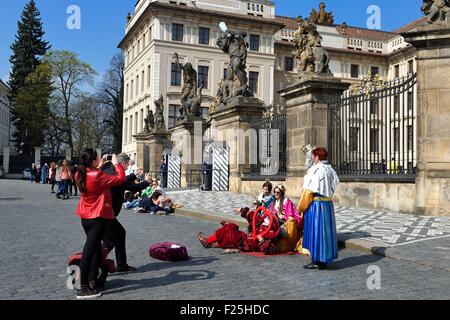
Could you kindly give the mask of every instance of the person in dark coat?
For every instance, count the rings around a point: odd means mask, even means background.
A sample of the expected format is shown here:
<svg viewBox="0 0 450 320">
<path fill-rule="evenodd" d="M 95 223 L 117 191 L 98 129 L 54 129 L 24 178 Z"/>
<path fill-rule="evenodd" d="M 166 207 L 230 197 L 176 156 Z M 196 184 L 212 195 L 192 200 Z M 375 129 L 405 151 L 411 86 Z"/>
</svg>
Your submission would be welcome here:
<svg viewBox="0 0 450 320">
<path fill-rule="evenodd" d="M 127 264 L 126 247 L 126 232 L 124 228 L 120 223 L 117 218 L 120 213 L 124 199 L 125 190 L 134 193 L 139 192 L 147 188 L 150 185 L 151 177 L 150 173 L 145 175 L 145 180 L 140 183 L 136 183 L 137 176 L 134 172 L 126 177 L 125 183 L 111 189 L 112 201 L 112 205 L 115 216 L 108 227 L 103 242 L 103 248 L 111 252 L 115 247 L 116 261 L 117 266 L 116 271 L 119 272 L 125 272 L 136 271 L 136 268 L 132 267 Z M 131 158 L 126 154 L 122 153 L 117 156 L 118 162 L 124 166 L 125 171 L 129 164 Z M 116 174 L 114 166 L 109 162 L 106 162 L 100 169 L 111 176 Z M 142 170 L 137 170 L 138 176 Z"/>
</svg>

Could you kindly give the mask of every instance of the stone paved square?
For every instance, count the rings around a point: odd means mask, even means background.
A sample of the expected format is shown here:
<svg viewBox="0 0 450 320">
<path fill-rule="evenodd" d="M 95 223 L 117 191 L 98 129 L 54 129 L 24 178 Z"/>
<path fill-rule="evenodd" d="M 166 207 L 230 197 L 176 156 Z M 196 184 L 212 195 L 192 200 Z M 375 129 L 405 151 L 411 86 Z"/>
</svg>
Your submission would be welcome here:
<svg viewBox="0 0 450 320">
<path fill-rule="evenodd" d="M 320 299 L 449 299 L 450 276 L 448 271 L 431 266 L 373 255 L 349 249 L 341 249 L 339 258 L 327 272 L 303 270 L 302 265 L 309 263 L 308 257 L 301 255 L 257 258 L 241 254 L 223 255 L 221 250 L 203 248 L 195 238 L 199 231 L 212 232 L 219 227 L 217 223 L 184 216 L 154 216 L 138 215 L 131 211 L 123 211 L 119 217 L 127 231 L 127 245 L 130 264 L 139 267 L 138 272 L 131 274 L 112 274 L 108 279 L 106 289 L 101 299 L 120 299 L 193 300 L 214 299 L 224 300 L 267 299 L 309 300 Z M 58 200 L 49 193 L 49 186 L 36 185 L 23 181 L 0 180 L 0 249 L 2 256 L 0 263 L 0 299 L 45 299 L 72 300 L 75 296 L 66 286 L 67 278 L 67 257 L 81 250 L 85 237 L 79 220 L 74 212 L 78 199 L 74 198 L 67 201 Z M 191 260 L 180 263 L 167 263 L 151 259 L 148 254 L 149 244 L 168 240 L 181 242 L 187 246 Z M 381 290 L 369 290 L 367 286 L 368 266 L 379 266 L 381 273 Z"/>
</svg>

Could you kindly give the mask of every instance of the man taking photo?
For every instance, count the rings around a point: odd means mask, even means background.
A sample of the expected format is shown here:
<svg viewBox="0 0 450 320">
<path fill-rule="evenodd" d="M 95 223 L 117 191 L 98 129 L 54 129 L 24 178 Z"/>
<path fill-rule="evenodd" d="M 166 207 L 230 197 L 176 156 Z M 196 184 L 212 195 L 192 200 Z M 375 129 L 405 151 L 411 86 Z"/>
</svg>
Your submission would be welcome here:
<svg viewBox="0 0 450 320">
<path fill-rule="evenodd" d="M 144 180 L 140 183 L 136 183 L 136 179 L 142 175 L 144 170 L 139 169 L 134 173 L 132 173 L 126 177 L 125 183 L 111 189 L 113 211 L 115 215 L 115 219 L 111 221 L 108 227 L 103 240 L 103 249 L 107 249 L 109 253 L 115 247 L 116 261 L 116 272 L 133 272 L 138 270 L 134 267 L 127 265 L 126 246 L 126 231 L 117 218 L 120 213 L 124 199 L 125 191 L 129 191 L 133 194 L 141 191 L 147 188 L 150 184 L 152 180 L 151 175 L 147 173 Z M 117 154 L 117 161 L 123 166 L 126 172 L 130 162 L 130 158 L 126 153 Z M 101 170 L 110 175 L 116 175 L 115 169 L 111 162 L 106 162 L 101 168 Z"/>
</svg>

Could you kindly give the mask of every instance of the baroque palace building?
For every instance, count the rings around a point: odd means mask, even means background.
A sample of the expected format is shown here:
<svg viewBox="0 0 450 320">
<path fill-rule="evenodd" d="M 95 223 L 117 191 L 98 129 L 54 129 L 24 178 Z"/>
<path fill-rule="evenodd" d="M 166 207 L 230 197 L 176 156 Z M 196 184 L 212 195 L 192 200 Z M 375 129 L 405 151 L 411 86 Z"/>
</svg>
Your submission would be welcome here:
<svg viewBox="0 0 450 320">
<path fill-rule="evenodd" d="M 154 111 L 154 101 L 162 95 L 166 106 L 165 113 L 166 126 L 170 129 L 176 121 L 181 96 L 182 74 L 175 63 L 174 52 L 178 53 L 182 64 L 190 61 L 198 73 L 198 82 L 204 83 L 202 108 L 205 118 L 217 91 L 219 81 L 223 78 L 227 68 L 228 58 L 216 45 L 216 41 L 221 32 L 218 26 L 223 20 L 231 30 L 246 31 L 249 45 L 247 68 L 250 87 L 258 98 L 266 104 L 284 104 L 278 92 L 297 80 L 295 61 L 291 53 L 294 48 L 292 41 L 298 27 L 297 18 L 276 16 L 274 3 L 270 1 L 244 0 L 137 0 L 133 14 L 128 14 L 125 35 L 119 46 L 125 54 L 125 83 L 123 129 L 123 151 L 135 159 L 137 146 L 132 136 L 144 130 L 144 120 L 147 115 L 149 108 Z M 373 30 L 348 26 L 344 23 L 318 26 L 318 30 L 323 38 L 322 44 L 331 56 L 330 68 L 335 76 L 349 82 L 359 82 L 368 74 L 379 74 L 383 80 L 391 80 L 413 74 L 416 69 L 416 50 L 404 40 L 400 33 L 411 30 L 424 21 L 420 19 L 393 32 Z M 306 9 L 299 7 L 299 12 Z"/>
</svg>

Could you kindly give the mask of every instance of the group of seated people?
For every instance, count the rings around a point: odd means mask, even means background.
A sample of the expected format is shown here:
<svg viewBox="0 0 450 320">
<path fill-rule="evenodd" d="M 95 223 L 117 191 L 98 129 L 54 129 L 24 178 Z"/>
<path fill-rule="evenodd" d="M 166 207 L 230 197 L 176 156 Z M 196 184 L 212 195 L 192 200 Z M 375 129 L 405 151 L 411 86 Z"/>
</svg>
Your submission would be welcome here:
<svg viewBox="0 0 450 320">
<path fill-rule="evenodd" d="M 141 213 L 145 213 L 156 214 L 160 213 L 165 214 L 172 214 L 174 211 L 176 206 L 169 197 L 168 198 L 164 190 L 159 185 L 159 180 L 153 179 L 148 187 L 141 192 L 133 194 L 134 193 L 126 191 L 124 202 L 122 206 L 125 209 L 133 209 Z"/>
<path fill-rule="evenodd" d="M 292 201 L 285 196 L 286 192 L 286 188 L 282 185 L 278 185 L 272 192 L 273 185 L 268 181 L 263 184 L 263 191 L 254 202 L 256 209 L 252 211 L 248 208 L 235 209 L 235 213 L 248 221 L 248 228 L 247 232 L 240 231 L 236 224 L 224 221 L 221 222 L 222 227 L 209 237 L 202 233 L 198 233 L 198 239 L 205 248 L 210 248 L 212 247 L 225 249 L 232 252 L 244 251 L 245 252 L 263 252 L 267 254 L 271 254 L 287 252 L 296 252 L 305 253 L 302 248 L 303 219 Z"/>
</svg>

